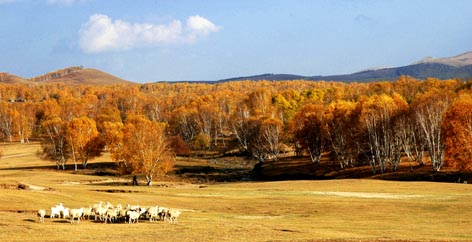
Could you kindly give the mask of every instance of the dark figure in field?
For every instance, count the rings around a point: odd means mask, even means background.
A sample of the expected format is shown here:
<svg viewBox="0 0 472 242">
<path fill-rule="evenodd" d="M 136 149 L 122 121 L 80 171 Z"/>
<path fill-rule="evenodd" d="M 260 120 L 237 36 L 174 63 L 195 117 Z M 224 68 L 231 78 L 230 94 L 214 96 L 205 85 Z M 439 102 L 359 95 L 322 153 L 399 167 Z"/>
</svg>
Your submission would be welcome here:
<svg viewBox="0 0 472 242">
<path fill-rule="evenodd" d="M 138 185 L 137 177 L 135 174 L 133 177 L 133 185 L 136 186 Z"/>
</svg>

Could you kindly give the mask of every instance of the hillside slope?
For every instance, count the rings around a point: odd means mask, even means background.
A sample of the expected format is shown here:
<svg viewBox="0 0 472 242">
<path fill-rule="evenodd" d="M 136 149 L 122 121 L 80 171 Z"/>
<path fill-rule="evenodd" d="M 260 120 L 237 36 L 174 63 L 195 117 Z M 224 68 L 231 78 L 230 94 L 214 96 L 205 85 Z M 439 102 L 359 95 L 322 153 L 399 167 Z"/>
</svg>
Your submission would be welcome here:
<svg viewBox="0 0 472 242">
<path fill-rule="evenodd" d="M 29 83 L 26 79 L 19 77 L 15 75 L 12 75 L 8 73 L 4 72 L 0 72 L 0 83 L 4 83 L 11 84 L 21 83 L 24 84 Z"/>
<path fill-rule="evenodd" d="M 86 68 L 63 76 L 58 78 L 51 79 L 49 82 L 62 82 L 68 84 L 73 84 L 94 85 L 101 85 L 124 84 L 129 84 L 133 82 L 125 80 L 102 71 L 96 69 Z"/>
<path fill-rule="evenodd" d="M 446 58 L 435 58 L 429 57 L 412 64 L 431 63 L 438 63 L 452 66 L 457 67 L 462 67 L 470 65 L 472 65 L 472 51 L 455 56 Z"/>
<path fill-rule="evenodd" d="M 108 73 L 95 69 L 88 68 L 84 68 L 80 66 L 70 67 L 54 71 L 35 77 L 27 79 L 6 73 L 0 73 L 0 82 L 8 84 L 32 84 L 59 83 L 63 83 L 69 85 L 103 85 L 126 84 L 131 84 L 132 82 L 128 81 L 112 75 Z"/>
<path fill-rule="evenodd" d="M 125 80 L 102 71 L 95 69 L 79 67 L 70 67 L 64 69 L 53 71 L 40 76 L 29 79 L 30 81 L 38 83 L 56 83 L 60 82 L 71 85 L 99 85 L 122 84 L 130 84 L 131 82 Z"/>
</svg>

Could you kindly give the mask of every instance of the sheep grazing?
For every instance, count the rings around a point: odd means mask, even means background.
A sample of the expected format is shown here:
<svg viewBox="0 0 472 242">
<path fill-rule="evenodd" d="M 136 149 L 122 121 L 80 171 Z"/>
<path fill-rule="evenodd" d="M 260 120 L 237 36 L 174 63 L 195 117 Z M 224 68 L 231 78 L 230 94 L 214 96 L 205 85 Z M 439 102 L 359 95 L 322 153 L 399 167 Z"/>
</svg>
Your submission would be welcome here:
<svg viewBox="0 0 472 242">
<path fill-rule="evenodd" d="M 108 210 L 108 209 L 104 207 L 100 207 L 96 210 L 96 214 L 95 219 L 96 220 L 98 214 L 99 219 L 102 221 L 106 220 L 106 214 Z"/>
<path fill-rule="evenodd" d="M 54 207 L 51 207 L 51 214 L 50 218 L 55 218 L 56 216 L 60 218 L 62 213 L 64 213 L 64 207 L 62 202 L 60 203 Z"/>
<path fill-rule="evenodd" d="M 79 225 L 80 223 L 80 217 L 82 217 L 84 210 L 84 208 L 79 208 L 81 209 L 72 209 L 70 210 L 70 214 L 71 224 L 74 223 L 74 219 L 77 218 L 78 222 Z"/>
<path fill-rule="evenodd" d="M 138 218 L 139 220 L 140 213 L 135 211 L 129 211 L 128 210 L 127 215 L 129 218 L 129 224 L 134 223 L 138 223 Z"/>
<path fill-rule="evenodd" d="M 165 220 L 166 220 L 170 223 L 178 224 L 178 222 L 177 220 L 180 214 L 181 214 L 181 210 L 179 209 L 169 209 L 166 214 Z"/>
<path fill-rule="evenodd" d="M 64 208 L 62 211 L 62 216 L 63 214 L 62 218 L 64 219 L 67 218 L 65 217 L 70 218 L 70 209 L 68 208 Z"/>
<path fill-rule="evenodd" d="M 82 208 L 84 209 L 83 212 L 82 217 L 84 220 L 86 215 L 88 220 L 89 220 L 91 215 L 95 214 L 93 213 L 93 209 L 90 205 L 88 208 Z"/>
<path fill-rule="evenodd" d="M 111 224 L 112 222 L 117 220 L 117 219 L 119 212 L 117 209 L 108 209 L 106 213 L 105 223 L 107 223 L 107 218 Z"/>
<path fill-rule="evenodd" d="M 149 220 L 151 223 L 159 219 L 159 207 L 157 206 L 153 207 L 150 207 L 147 212 L 149 216 Z"/>
<path fill-rule="evenodd" d="M 39 221 L 40 223 L 44 223 L 44 219 L 46 214 L 46 211 L 42 209 L 39 209 L 37 213 L 38 217 L 39 217 Z"/>
<path fill-rule="evenodd" d="M 127 222 L 130 224 L 135 223 L 139 223 L 139 219 L 147 220 L 148 218 L 150 223 L 160 220 L 172 224 L 178 224 L 178 218 L 181 213 L 181 209 L 174 209 L 156 206 L 144 207 L 137 205 L 132 206 L 128 204 L 125 209 L 120 203 L 115 207 L 109 202 L 104 203 L 100 201 L 98 204 L 94 204 L 87 207 L 82 207 L 78 209 L 73 209 L 65 208 L 62 203 L 51 207 L 51 213 L 50 218 L 69 218 L 72 225 L 76 219 L 80 225 L 80 219 L 85 219 L 85 215 L 90 220 L 90 215 L 94 215 L 96 221 L 98 216 L 98 218 L 106 223 Z M 46 215 L 46 210 L 40 209 L 37 212 L 40 223 L 43 223 Z"/>
<path fill-rule="evenodd" d="M 51 207 L 51 213 L 50 218 L 52 219 L 56 217 L 56 216 L 60 218 L 61 216 L 62 209 L 57 207 Z"/>
</svg>

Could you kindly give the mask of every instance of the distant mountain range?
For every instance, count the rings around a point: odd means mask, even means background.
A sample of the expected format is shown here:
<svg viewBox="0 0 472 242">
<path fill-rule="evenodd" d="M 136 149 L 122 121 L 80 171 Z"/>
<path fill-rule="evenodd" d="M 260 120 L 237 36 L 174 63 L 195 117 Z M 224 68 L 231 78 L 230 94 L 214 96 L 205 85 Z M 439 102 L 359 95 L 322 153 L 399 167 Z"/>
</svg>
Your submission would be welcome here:
<svg viewBox="0 0 472 242">
<path fill-rule="evenodd" d="M 222 82 L 244 80 L 268 80 L 272 81 L 283 80 L 322 80 L 329 81 L 352 82 L 392 81 L 397 80 L 400 76 L 405 75 L 420 79 L 424 79 L 430 77 L 441 79 L 459 78 L 464 79 L 472 79 L 472 51 L 463 54 L 448 58 L 433 58 L 429 57 L 409 65 L 400 67 L 373 69 L 350 74 L 323 76 L 306 76 L 287 74 L 271 74 L 273 73 L 251 76 L 239 77 L 219 80 L 215 82 Z"/>
<path fill-rule="evenodd" d="M 255 81 L 260 80 L 278 81 L 283 80 L 308 80 L 319 81 L 317 80 L 350 82 L 396 81 L 400 76 L 405 75 L 420 79 L 424 79 L 431 77 L 442 79 L 460 78 L 464 80 L 472 79 L 472 51 L 457 56 L 446 58 L 435 58 L 429 57 L 409 65 L 400 67 L 384 68 L 371 69 L 350 74 L 341 75 L 319 76 L 305 76 L 290 74 L 272 74 L 272 73 L 250 76 L 237 77 L 213 81 L 191 81 L 202 83 L 217 83 L 234 81 L 249 80 Z M 11 74 L 4 72 L 0 72 L 0 83 L 6 83 L 15 84 L 19 83 L 26 84 L 51 83 L 57 83 L 61 82 L 66 84 L 75 85 L 79 84 L 88 85 L 127 84 L 134 83 L 96 69 L 84 68 L 81 66 L 76 66 L 50 72 L 43 75 L 27 79 Z"/>
</svg>

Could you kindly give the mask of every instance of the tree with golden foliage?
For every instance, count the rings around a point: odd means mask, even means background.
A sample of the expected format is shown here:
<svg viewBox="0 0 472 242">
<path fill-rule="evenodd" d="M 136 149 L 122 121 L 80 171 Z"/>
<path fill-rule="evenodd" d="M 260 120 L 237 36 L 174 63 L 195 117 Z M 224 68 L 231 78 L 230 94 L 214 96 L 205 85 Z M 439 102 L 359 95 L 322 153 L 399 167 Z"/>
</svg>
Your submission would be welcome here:
<svg viewBox="0 0 472 242">
<path fill-rule="evenodd" d="M 469 94 L 462 94 L 455 101 L 445 114 L 442 128 L 445 139 L 445 155 L 444 160 L 446 166 L 453 167 L 463 171 L 468 170 L 472 170 L 472 112 L 471 114 L 472 106 L 472 96 Z"/>
<path fill-rule="evenodd" d="M 327 134 L 327 138 L 330 144 L 330 149 L 334 154 L 342 170 L 346 167 L 353 167 L 361 150 L 361 145 L 359 141 L 358 112 L 356 112 L 357 105 L 355 102 L 339 100 L 338 101 L 331 103 L 326 110 Z"/>
<path fill-rule="evenodd" d="M 77 161 L 81 161 L 83 168 L 86 168 L 89 160 L 94 158 L 100 156 L 103 146 L 94 120 L 87 117 L 82 117 L 80 118 L 75 118 L 67 123 L 67 137 L 71 152 L 71 155 L 74 161 L 75 166 L 75 170 L 77 170 Z"/>
<path fill-rule="evenodd" d="M 132 174 L 141 174 L 145 176 L 149 187 L 152 183 L 153 179 L 157 176 L 166 174 L 173 169 L 175 156 L 168 146 L 167 138 L 165 134 L 165 125 L 157 122 L 148 120 L 144 116 L 134 115 L 129 115 L 121 133 L 119 127 L 115 127 L 113 136 L 115 140 L 113 144 L 119 145 L 122 149 L 110 149 L 116 162 L 120 161 L 130 170 Z"/>
</svg>

